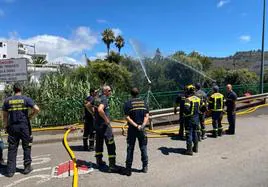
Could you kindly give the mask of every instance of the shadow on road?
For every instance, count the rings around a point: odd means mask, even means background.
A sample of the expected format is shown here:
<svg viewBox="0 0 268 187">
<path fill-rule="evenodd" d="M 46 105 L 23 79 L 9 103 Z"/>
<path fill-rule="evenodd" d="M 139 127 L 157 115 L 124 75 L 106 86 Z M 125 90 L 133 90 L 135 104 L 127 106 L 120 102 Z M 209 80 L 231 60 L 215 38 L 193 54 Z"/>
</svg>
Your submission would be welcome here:
<svg viewBox="0 0 268 187">
<path fill-rule="evenodd" d="M 161 147 L 157 149 L 159 150 L 163 153 L 161 154 L 168 155 L 171 153 L 181 154 L 184 155 L 186 150 L 185 148 L 171 148 L 165 147 Z"/>
<path fill-rule="evenodd" d="M 75 146 L 71 146 L 69 147 L 73 150 L 71 151 L 85 152 L 93 152 L 91 151 L 85 151 L 83 146 L 81 145 L 73 145 Z"/>
</svg>

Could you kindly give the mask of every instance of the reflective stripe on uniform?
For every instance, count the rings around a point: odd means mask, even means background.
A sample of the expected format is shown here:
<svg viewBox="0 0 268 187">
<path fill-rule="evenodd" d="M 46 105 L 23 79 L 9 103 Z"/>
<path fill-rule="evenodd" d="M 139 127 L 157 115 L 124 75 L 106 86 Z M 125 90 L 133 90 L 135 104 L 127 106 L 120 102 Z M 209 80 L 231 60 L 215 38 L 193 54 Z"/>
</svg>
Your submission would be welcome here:
<svg viewBox="0 0 268 187">
<path fill-rule="evenodd" d="M 109 139 L 108 144 L 113 144 L 114 142 L 114 140 L 110 140 Z"/>
<path fill-rule="evenodd" d="M 146 108 L 142 107 L 138 108 L 129 109 L 131 110 L 129 111 L 140 110 L 148 110 Z"/>
<path fill-rule="evenodd" d="M 17 111 L 24 110 L 28 110 L 28 108 L 26 107 L 21 107 L 19 108 L 11 108 L 7 110 L 10 111 Z"/>
<path fill-rule="evenodd" d="M 186 114 L 185 117 L 193 116 L 195 108 L 195 103 L 198 103 L 198 109 L 200 105 L 200 98 L 199 98 L 195 96 L 192 96 L 187 99 L 191 102 L 189 103 L 185 103 L 185 105 L 190 106 L 191 106 L 191 110 L 190 108 L 191 111 L 190 114 Z M 190 104 L 191 103 L 193 104 Z"/>
<path fill-rule="evenodd" d="M 95 156 L 103 155 L 102 154 L 102 152 L 95 152 Z"/>
<path fill-rule="evenodd" d="M 223 95 L 219 93 L 215 93 L 211 95 L 211 97 L 213 100 L 213 101 L 209 101 L 209 103 L 213 103 L 214 102 L 214 105 L 212 111 L 223 111 Z M 217 100 L 220 99 L 220 109 L 217 108 Z"/>
<path fill-rule="evenodd" d="M 115 155 L 108 155 L 108 158 L 115 158 L 117 156 Z"/>
</svg>

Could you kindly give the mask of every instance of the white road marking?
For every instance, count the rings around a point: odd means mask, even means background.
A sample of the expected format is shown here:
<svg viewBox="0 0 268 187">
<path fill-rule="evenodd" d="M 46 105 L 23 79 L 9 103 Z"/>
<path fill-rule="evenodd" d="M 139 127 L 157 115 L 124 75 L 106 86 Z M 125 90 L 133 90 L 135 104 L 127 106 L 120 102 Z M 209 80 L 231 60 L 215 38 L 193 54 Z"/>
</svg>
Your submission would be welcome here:
<svg viewBox="0 0 268 187">
<path fill-rule="evenodd" d="M 33 158 L 32 161 L 31 165 L 39 165 L 47 163 L 51 161 L 51 159 L 49 158 L 44 158 L 46 157 L 42 158 Z M 17 167 L 22 167 L 25 165 L 21 164 L 17 164 Z M 24 161 L 21 160 L 19 161 L 17 161 L 17 163 L 21 163 Z"/>
<path fill-rule="evenodd" d="M 15 181 L 8 185 L 4 186 L 5 187 L 11 187 L 26 181 L 32 179 L 37 178 L 41 178 L 42 180 L 37 182 L 36 184 L 39 184 L 50 180 L 51 178 L 51 176 L 49 175 L 35 175 L 33 176 L 25 177 L 16 181 Z"/>
<path fill-rule="evenodd" d="M 53 168 L 51 167 L 48 167 L 44 168 L 34 169 L 31 173 L 41 172 L 42 171 L 50 170 Z M 15 175 L 22 174 L 20 172 L 16 172 Z M 0 177 L 4 177 L 4 175 L 0 174 Z"/>
</svg>

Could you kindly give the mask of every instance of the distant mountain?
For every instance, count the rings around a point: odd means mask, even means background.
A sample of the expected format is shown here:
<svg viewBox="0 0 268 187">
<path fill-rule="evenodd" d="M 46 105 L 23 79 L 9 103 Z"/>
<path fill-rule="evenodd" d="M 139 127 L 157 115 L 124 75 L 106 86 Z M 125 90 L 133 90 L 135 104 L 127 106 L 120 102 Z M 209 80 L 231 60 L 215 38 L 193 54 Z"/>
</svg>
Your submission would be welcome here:
<svg viewBox="0 0 268 187">
<path fill-rule="evenodd" d="M 261 57 L 261 50 L 254 50 L 252 51 L 246 51 L 236 52 L 233 56 L 223 57 L 217 58 L 219 57 L 209 57 L 212 61 L 212 68 L 217 68 L 221 67 L 232 70 L 235 69 L 248 68 L 248 69 L 257 73 L 261 72 L 260 71 Z M 265 67 L 268 67 L 268 51 L 265 51 Z"/>
</svg>

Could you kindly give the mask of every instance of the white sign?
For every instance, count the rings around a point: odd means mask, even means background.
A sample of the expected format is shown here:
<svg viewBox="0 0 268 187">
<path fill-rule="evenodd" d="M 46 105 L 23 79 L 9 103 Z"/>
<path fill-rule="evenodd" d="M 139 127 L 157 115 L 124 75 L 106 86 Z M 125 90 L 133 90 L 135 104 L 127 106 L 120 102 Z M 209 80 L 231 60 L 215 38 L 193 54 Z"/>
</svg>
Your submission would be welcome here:
<svg viewBox="0 0 268 187">
<path fill-rule="evenodd" d="M 19 81 L 23 81 L 27 80 L 27 59 L 22 59 L 12 59 L 0 60 L 0 82 L 10 82 Z"/>
</svg>

